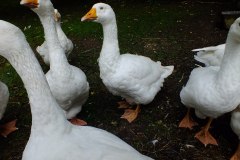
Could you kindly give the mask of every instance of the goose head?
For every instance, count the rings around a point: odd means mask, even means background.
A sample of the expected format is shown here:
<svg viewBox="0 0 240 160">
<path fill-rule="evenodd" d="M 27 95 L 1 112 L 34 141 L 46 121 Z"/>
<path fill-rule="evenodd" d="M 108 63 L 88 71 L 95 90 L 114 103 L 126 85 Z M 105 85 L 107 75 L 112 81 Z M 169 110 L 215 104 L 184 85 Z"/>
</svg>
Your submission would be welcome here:
<svg viewBox="0 0 240 160">
<path fill-rule="evenodd" d="M 54 14 L 54 9 L 53 5 L 50 0 L 21 0 L 20 4 L 26 6 L 30 8 L 36 13 L 40 16 L 47 16 L 52 15 L 53 12 Z"/>
<path fill-rule="evenodd" d="M 240 43 L 240 18 L 237 18 L 231 26 L 228 35 L 229 33 L 229 37 L 230 36 L 236 41 L 239 43 Z"/>
<path fill-rule="evenodd" d="M 31 0 L 33 1 L 27 0 L 21 0 L 20 4 L 26 6 L 30 8 L 38 8 L 39 4 L 38 0 Z"/>
<path fill-rule="evenodd" d="M 89 12 L 84 16 L 82 17 L 81 21 L 90 21 L 97 22 L 102 24 L 106 24 L 110 23 L 115 20 L 115 14 L 111 6 L 107 4 L 103 3 L 98 3 L 94 5 L 93 6 Z"/>
</svg>

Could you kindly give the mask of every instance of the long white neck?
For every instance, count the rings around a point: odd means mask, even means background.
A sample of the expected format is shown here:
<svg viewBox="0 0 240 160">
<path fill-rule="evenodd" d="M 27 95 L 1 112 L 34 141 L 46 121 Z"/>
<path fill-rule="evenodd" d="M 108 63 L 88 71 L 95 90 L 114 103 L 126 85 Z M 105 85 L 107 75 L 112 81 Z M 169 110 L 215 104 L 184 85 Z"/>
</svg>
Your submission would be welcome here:
<svg viewBox="0 0 240 160">
<path fill-rule="evenodd" d="M 221 64 L 220 69 L 218 73 L 218 80 L 219 84 L 220 84 L 226 88 L 230 87 L 232 87 L 228 89 L 234 89 L 234 88 L 238 90 L 240 89 L 240 48 L 240 42 L 233 38 L 232 35 L 229 35 L 226 42 L 226 46 L 224 56 Z"/>
<path fill-rule="evenodd" d="M 67 37 L 63 31 L 61 27 L 61 22 L 56 22 L 56 30 L 58 35 L 59 41 L 63 41 L 67 39 Z"/>
<path fill-rule="evenodd" d="M 120 55 L 119 49 L 117 27 L 116 20 L 114 19 L 110 22 L 112 23 L 103 24 L 103 36 L 104 36 L 102 49 L 100 54 L 99 63 L 103 62 L 103 64 L 104 64 L 111 68 L 114 67 L 115 62 L 117 61 Z M 101 67 L 100 68 L 101 70 Z"/>
<path fill-rule="evenodd" d="M 66 129 L 67 125 L 64 114 L 53 97 L 51 93 L 44 74 L 34 54 L 29 45 L 24 38 L 20 39 L 21 47 L 16 48 L 16 49 L 5 51 L 12 54 L 5 54 L 10 56 L 5 57 L 11 64 L 16 70 L 23 82 L 28 94 L 30 103 L 32 116 L 32 123 L 31 134 L 45 134 L 53 132 L 57 132 L 60 130 Z"/>
<path fill-rule="evenodd" d="M 56 73 L 61 72 L 60 74 L 62 74 L 62 71 L 64 71 L 68 72 L 69 64 L 67 60 L 66 56 L 62 47 L 59 41 L 56 29 L 55 24 L 56 23 L 53 17 L 54 16 L 39 16 L 40 19 L 42 23 L 44 30 L 45 37 L 47 44 L 49 53 L 50 65 L 50 69 Z"/>
</svg>

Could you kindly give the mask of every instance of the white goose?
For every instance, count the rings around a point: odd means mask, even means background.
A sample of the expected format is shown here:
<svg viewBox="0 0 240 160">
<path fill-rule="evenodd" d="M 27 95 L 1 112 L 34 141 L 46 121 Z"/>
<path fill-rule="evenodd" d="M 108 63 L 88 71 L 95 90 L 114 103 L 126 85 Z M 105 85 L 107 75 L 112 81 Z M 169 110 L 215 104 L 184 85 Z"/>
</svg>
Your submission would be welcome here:
<svg viewBox="0 0 240 160">
<path fill-rule="evenodd" d="M 210 126 L 212 119 L 220 116 L 235 109 L 240 103 L 240 39 L 240 18 L 238 18 L 232 25 L 229 31 L 228 36 L 226 42 L 226 46 L 224 55 L 220 67 L 212 67 L 214 66 L 196 68 L 192 71 L 188 81 L 185 87 L 181 91 L 180 95 L 182 103 L 186 106 L 190 108 L 195 108 L 196 115 L 200 118 L 204 118 L 208 117 L 210 118 L 207 124 L 195 137 L 199 139 L 204 145 L 211 144 L 217 144 L 216 140 L 212 137 L 208 130 Z M 185 118 L 181 122 L 179 126 L 184 127 L 190 128 L 196 124 L 189 118 L 189 110 Z"/>
<path fill-rule="evenodd" d="M 0 81 L 0 118 L 1 120 L 5 112 L 9 98 L 9 92 L 8 88 L 4 83 Z M 0 125 L 0 134 L 5 137 L 7 137 L 7 135 L 11 133 L 16 130 L 17 130 L 16 125 L 15 127 L 16 123 L 16 120 L 14 120 L 12 121 L 7 123 L 3 125 Z"/>
<path fill-rule="evenodd" d="M 117 26 L 116 21 L 115 14 L 113 10 L 109 5 L 102 3 L 96 3 L 92 8 L 82 19 L 82 21 L 92 21 L 97 22 L 102 24 L 104 37 L 102 49 L 98 60 L 100 71 L 100 76 L 103 82 L 107 88 L 112 94 L 120 96 L 126 99 L 127 102 L 131 104 L 137 104 L 136 110 L 127 109 L 122 117 L 126 119 L 131 122 L 136 118 L 139 111 L 139 104 L 146 104 L 150 103 L 163 85 L 164 79 L 170 75 L 173 71 L 174 66 L 162 66 L 160 62 L 153 62 L 150 58 L 142 56 L 130 54 L 120 54 L 119 49 L 117 31 Z"/>
<path fill-rule="evenodd" d="M 27 3 L 38 4 L 32 9 L 39 17 L 44 29 L 45 36 L 46 42 L 48 46 L 50 65 L 50 70 L 46 73 L 46 77 L 51 90 L 59 105 L 66 111 L 66 115 L 67 119 L 72 119 L 76 125 L 78 121 L 80 126 L 82 121 L 74 118 L 81 110 L 83 105 L 86 101 L 89 95 L 89 85 L 86 76 L 82 70 L 76 67 L 69 64 L 65 54 L 59 42 L 55 26 L 55 22 L 53 14 L 54 10 L 53 6 L 50 0 L 30 0 L 26 1 L 24 0 L 21 2 L 25 4 Z M 85 122 L 82 123 L 85 124 Z"/>
<path fill-rule="evenodd" d="M 224 53 L 225 48 L 225 44 L 219 44 L 221 45 L 207 47 L 191 50 L 194 52 L 198 52 L 196 53 L 198 54 L 194 55 L 194 59 L 204 64 L 206 65 L 204 66 L 220 66 L 220 64 L 221 64 Z"/>
<path fill-rule="evenodd" d="M 230 124 L 232 129 L 236 135 L 237 135 L 239 139 L 239 143 L 238 147 L 236 151 L 233 155 L 230 160 L 239 160 L 240 158 L 240 109 L 239 107 L 235 109 L 232 113 L 231 120 Z"/>
<path fill-rule="evenodd" d="M 59 41 L 61 45 L 61 46 L 64 50 L 67 57 L 72 52 L 73 48 L 73 44 L 71 40 L 67 38 L 67 37 L 63 31 L 61 27 L 61 15 L 56 8 L 54 11 L 54 16 L 56 23 L 56 29 Z M 44 41 L 44 43 L 36 48 L 37 51 L 40 55 L 45 63 L 45 64 L 49 65 L 50 63 L 49 56 L 49 52 L 48 47 L 46 41 Z"/>
<path fill-rule="evenodd" d="M 51 92 L 43 72 L 34 54 L 26 40 L 26 39 L 21 30 L 15 26 L 5 21 L 0 21 L 0 33 L 1 37 L 0 46 L 0 55 L 4 56 L 12 65 L 20 76 L 28 93 L 32 116 L 32 124 L 30 137 L 26 147 L 23 153 L 22 160 L 114 160 L 151 160 L 151 158 L 144 156 L 120 139 L 112 134 L 103 130 L 87 126 L 77 126 L 73 125 L 67 121 L 63 112 L 53 96 Z M 32 7 L 38 6 L 35 2 L 31 2 Z M 30 3 L 28 0 L 25 0 L 20 3 Z"/>
</svg>

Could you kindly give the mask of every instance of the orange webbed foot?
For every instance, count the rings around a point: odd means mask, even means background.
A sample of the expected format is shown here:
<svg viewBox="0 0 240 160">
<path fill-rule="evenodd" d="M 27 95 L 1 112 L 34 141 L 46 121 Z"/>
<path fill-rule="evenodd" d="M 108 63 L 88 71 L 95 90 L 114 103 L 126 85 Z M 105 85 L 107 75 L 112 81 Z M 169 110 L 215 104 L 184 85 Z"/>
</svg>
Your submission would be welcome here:
<svg viewBox="0 0 240 160">
<path fill-rule="evenodd" d="M 179 122 L 179 127 L 182 128 L 189 128 L 191 131 L 192 127 L 193 127 L 197 125 L 198 125 L 198 123 L 192 120 L 190 116 L 190 109 L 188 109 L 187 113 L 180 123 Z"/>
<path fill-rule="evenodd" d="M 206 146 L 205 147 L 209 144 L 215 145 L 219 145 L 218 144 L 216 140 L 209 132 L 204 130 L 203 128 L 202 130 L 195 135 L 195 139 L 196 138 L 202 143 Z"/>
<path fill-rule="evenodd" d="M 130 123 L 136 119 L 140 111 L 140 107 L 138 104 L 137 107 L 135 110 L 131 109 L 126 109 L 124 113 L 121 117 L 121 118 L 125 119 Z"/>
<path fill-rule="evenodd" d="M 76 118 L 73 118 L 69 120 L 72 124 L 76 125 L 81 126 L 87 125 L 87 122 L 83 120 L 79 119 L 75 117 Z"/>
<path fill-rule="evenodd" d="M 215 145 L 219 145 L 218 144 L 215 138 L 210 134 L 208 130 L 209 130 L 211 123 L 213 119 L 211 118 L 209 118 L 208 123 L 203 127 L 201 131 L 196 134 L 195 137 L 196 138 L 202 143 L 206 146 L 205 147 L 209 144 Z"/>
</svg>

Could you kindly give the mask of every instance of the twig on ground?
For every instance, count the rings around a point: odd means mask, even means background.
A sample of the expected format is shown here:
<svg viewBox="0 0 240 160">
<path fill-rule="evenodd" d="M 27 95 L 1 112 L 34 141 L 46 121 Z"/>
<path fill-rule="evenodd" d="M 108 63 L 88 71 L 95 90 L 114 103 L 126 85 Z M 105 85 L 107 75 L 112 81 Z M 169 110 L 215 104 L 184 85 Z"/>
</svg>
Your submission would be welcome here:
<svg viewBox="0 0 240 160">
<path fill-rule="evenodd" d="M 184 74 L 183 72 L 181 79 L 180 78 L 179 83 L 183 80 Z"/>
<path fill-rule="evenodd" d="M 89 49 L 87 50 L 86 50 L 80 53 L 86 53 L 92 51 L 94 49 Z"/>
</svg>

